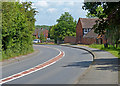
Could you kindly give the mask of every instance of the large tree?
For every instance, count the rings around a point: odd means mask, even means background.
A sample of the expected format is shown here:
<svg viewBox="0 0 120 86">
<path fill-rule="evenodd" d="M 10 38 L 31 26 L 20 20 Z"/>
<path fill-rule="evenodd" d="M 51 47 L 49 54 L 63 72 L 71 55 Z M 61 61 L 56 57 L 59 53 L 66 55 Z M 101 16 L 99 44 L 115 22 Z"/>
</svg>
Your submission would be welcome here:
<svg viewBox="0 0 120 86">
<path fill-rule="evenodd" d="M 100 19 L 96 21 L 96 25 L 94 27 L 96 33 L 100 34 L 104 34 L 106 37 L 107 38 L 108 38 L 110 42 L 114 44 L 115 42 L 117 48 L 118 41 L 120 38 L 120 23 L 119 25 L 120 21 L 120 2 L 86 2 L 88 3 L 84 3 L 83 9 L 86 10 L 88 10 L 88 12 L 87 16 L 90 17 L 97 17 Z"/>
<path fill-rule="evenodd" d="M 51 36 L 51 37 L 55 39 L 56 42 L 58 40 L 63 41 L 65 37 L 66 36 L 76 36 L 76 32 L 75 28 L 76 26 L 76 22 L 72 16 L 67 12 L 65 12 L 65 13 L 61 15 L 59 19 L 57 19 L 57 21 L 58 23 L 52 27 L 50 32 Z"/>
</svg>

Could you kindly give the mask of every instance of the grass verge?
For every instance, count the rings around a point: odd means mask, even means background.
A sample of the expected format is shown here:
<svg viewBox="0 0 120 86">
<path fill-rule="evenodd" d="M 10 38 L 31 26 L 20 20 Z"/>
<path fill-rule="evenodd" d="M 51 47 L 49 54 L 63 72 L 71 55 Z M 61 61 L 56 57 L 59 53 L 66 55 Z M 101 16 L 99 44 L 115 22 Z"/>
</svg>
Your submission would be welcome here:
<svg viewBox="0 0 120 86">
<path fill-rule="evenodd" d="M 29 51 L 25 53 L 20 54 L 16 54 L 12 56 L 8 57 L 8 56 L 4 54 L 6 53 L 2 53 L 1 57 L 3 58 L 0 58 L 0 61 L 8 60 L 9 59 L 22 56 L 25 55 L 27 55 L 35 52 L 36 51 L 32 50 L 30 51 Z M 4 52 L 4 51 L 3 50 L 3 52 Z M 12 54 L 12 53 L 11 52 L 11 54 Z"/>
<path fill-rule="evenodd" d="M 91 45 L 87 45 L 91 48 L 96 48 L 102 50 L 108 51 L 109 52 L 115 56 L 120 58 L 120 46 L 117 48 L 115 48 L 112 46 L 110 44 L 108 48 L 104 48 L 104 45 L 103 44 L 99 45 L 101 44 L 93 44 Z"/>
</svg>

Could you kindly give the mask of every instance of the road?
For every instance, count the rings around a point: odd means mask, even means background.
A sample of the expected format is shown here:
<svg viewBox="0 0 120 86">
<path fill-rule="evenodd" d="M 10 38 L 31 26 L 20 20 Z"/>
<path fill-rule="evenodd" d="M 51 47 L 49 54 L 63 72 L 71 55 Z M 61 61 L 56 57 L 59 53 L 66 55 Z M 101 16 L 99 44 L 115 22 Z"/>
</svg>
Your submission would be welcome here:
<svg viewBox="0 0 120 86">
<path fill-rule="evenodd" d="M 59 50 L 65 51 L 63 52 L 66 54 L 59 60 L 55 63 L 45 68 L 34 72 L 26 75 L 22 77 L 6 82 L 6 84 L 71 84 L 75 83 L 75 82 L 87 69 L 93 60 L 93 59 L 92 55 L 87 52 L 88 51 L 73 48 L 67 47 L 56 45 L 43 45 L 46 46 L 48 47 L 44 47 L 38 45 L 34 45 L 34 48 L 39 50 L 39 53 L 35 55 L 25 59 L 18 62 L 14 62 L 14 63 L 3 66 L 2 71 L 2 78 L 5 78 L 10 76 L 14 74 L 16 74 L 22 71 L 26 70 L 35 66 L 43 63 L 51 59 L 56 56 L 61 52 Z M 46 48 L 49 47 L 48 46 L 52 48 Z M 56 49 L 53 48 L 58 48 Z"/>
</svg>

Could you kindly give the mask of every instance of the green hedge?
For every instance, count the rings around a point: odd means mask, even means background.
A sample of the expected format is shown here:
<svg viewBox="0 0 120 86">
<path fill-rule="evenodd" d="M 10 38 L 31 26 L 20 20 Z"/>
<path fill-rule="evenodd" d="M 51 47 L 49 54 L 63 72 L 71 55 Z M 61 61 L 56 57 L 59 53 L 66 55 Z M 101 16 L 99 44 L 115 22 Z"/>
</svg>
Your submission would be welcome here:
<svg viewBox="0 0 120 86">
<path fill-rule="evenodd" d="M 31 7 L 32 3 L 30 2 L 18 3 L 20 2 L 3 2 L 2 5 L 2 59 L 8 59 L 8 58 L 17 56 L 33 52 L 32 42 L 33 38 L 33 36 L 32 35 L 35 28 L 35 20 L 34 16 L 36 15 L 36 10 Z"/>
</svg>

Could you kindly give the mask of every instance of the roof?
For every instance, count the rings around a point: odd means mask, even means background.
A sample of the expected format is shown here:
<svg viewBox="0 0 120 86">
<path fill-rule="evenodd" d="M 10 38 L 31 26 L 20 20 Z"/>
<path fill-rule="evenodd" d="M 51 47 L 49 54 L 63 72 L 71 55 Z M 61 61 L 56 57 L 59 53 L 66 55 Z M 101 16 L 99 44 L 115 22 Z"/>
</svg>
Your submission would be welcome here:
<svg viewBox="0 0 120 86">
<path fill-rule="evenodd" d="M 92 28 L 94 24 L 95 26 L 96 22 L 95 21 L 99 19 L 97 18 L 80 18 L 81 24 L 82 22 L 82 27 L 85 28 Z"/>
<path fill-rule="evenodd" d="M 84 37 L 84 38 L 88 37 L 86 38 L 97 38 L 98 36 L 94 31 L 94 29 L 91 30 L 91 31 L 87 33 Z"/>
</svg>

